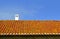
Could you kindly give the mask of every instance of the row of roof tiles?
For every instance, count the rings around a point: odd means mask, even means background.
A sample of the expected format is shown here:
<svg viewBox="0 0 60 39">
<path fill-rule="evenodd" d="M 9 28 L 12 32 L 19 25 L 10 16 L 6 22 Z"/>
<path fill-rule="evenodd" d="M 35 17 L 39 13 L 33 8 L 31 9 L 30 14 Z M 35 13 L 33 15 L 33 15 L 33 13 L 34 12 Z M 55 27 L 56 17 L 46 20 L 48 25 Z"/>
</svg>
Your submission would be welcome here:
<svg viewBox="0 0 60 39">
<path fill-rule="evenodd" d="M 30 36 L 31 32 L 33 36 L 33 32 L 35 34 L 43 34 L 41 33 L 46 34 L 60 34 L 60 21 L 47 21 L 35 20 L 37 21 L 33 20 L 17 20 L 19 21 L 11 20 L 0 20 L 0 35 L 3 34 L 1 35 L 8 34 L 12 34 L 12 36 L 14 32 L 16 36 L 16 34 L 20 35 L 22 34 L 21 33 L 25 34 L 25 32 L 27 36 L 27 32 Z M 20 34 L 19 34 L 19 33 L 20 33 Z"/>
</svg>

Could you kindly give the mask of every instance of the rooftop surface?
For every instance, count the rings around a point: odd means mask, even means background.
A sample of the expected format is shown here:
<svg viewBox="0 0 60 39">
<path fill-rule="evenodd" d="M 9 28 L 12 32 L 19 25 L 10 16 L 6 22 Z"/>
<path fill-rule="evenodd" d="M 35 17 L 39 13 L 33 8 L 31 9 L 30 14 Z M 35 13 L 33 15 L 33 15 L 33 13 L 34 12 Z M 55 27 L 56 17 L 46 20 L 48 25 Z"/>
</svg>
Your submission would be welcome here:
<svg viewBox="0 0 60 39">
<path fill-rule="evenodd" d="M 0 35 L 60 35 L 60 21 L 50 20 L 16 20 L 18 21 L 14 20 L 0 20 Z"/>
</svg>

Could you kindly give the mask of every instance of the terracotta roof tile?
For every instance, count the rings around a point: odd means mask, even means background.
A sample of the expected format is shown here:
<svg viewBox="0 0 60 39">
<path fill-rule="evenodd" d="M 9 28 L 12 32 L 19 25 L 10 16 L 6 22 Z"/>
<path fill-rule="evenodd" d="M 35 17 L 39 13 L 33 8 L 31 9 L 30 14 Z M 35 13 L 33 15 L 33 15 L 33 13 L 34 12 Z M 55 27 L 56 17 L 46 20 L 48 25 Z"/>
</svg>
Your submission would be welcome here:
<svg viewBox="0 0 60 39">
<path fill-rule="evenodd" d="M 60 21 L 47 21 L 35 20 L 20 20 L 16 21 L 12 20 L 7 20 L 3 21 L 5 20 L 0 20 L 0 35 L 40 35 L 47 34 L 45 35 L 49 34 L 47 35 L 52 34 L 58 34 L 59 36 L 60 32 Z"/>
</svg>

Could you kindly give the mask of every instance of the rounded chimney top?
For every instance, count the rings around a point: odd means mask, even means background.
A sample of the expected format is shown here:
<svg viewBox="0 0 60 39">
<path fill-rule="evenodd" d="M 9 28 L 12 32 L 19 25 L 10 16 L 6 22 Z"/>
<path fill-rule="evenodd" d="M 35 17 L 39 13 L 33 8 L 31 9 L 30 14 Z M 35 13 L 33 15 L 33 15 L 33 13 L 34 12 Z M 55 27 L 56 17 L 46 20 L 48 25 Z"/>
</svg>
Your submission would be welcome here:
<svg viewBox="0 0 60 39">
<path fill-rule="evenodd" d="M 19 14 L 15 14 L 15 20 L 19 20 Z"/>
</svg>

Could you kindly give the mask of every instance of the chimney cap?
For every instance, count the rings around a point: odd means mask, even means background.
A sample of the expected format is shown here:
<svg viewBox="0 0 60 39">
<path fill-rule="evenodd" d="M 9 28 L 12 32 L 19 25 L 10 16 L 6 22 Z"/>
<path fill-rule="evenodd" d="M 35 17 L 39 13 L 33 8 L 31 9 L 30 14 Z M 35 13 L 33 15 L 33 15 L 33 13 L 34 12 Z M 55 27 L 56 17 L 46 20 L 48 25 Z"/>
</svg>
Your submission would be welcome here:
<svg viewBox="0 0 60 39">
<path fill-rule="evenodd" d="M 15 20 L 19 20 L 19 14 L 15 14 Z"/>
</svg>

